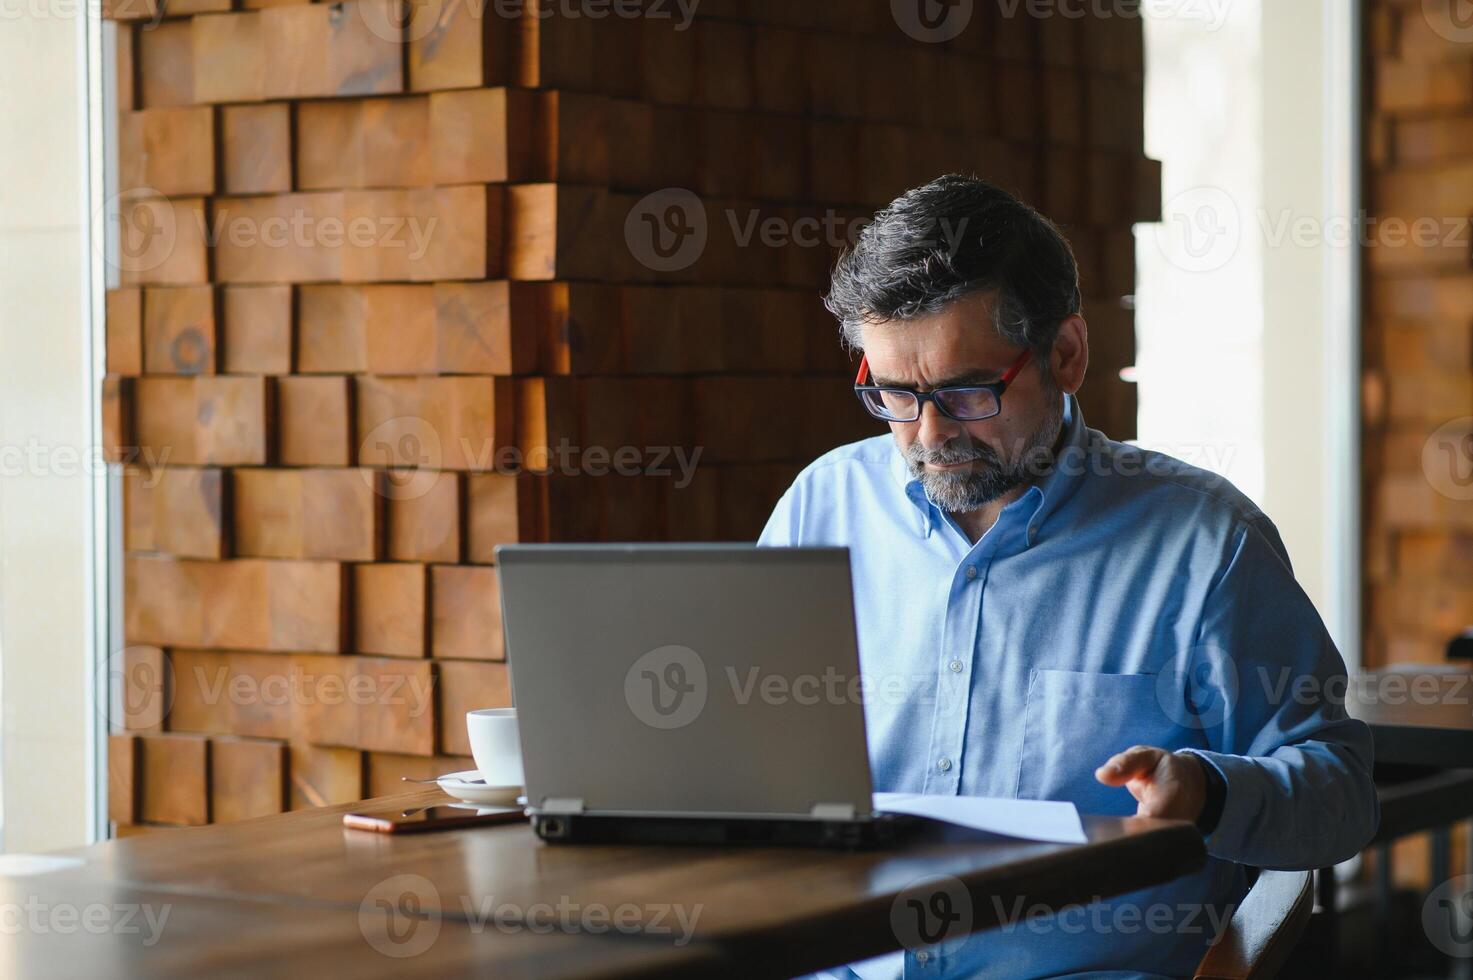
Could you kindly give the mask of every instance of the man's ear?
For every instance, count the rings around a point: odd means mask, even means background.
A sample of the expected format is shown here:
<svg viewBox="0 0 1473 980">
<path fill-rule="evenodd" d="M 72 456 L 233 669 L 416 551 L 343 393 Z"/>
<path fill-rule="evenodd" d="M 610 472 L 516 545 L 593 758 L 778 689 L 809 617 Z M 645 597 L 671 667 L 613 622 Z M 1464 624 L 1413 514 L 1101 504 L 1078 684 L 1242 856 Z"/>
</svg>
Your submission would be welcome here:
<svg viewBox="0 0 1473 980">
<path fill-rule="evenodd" d="M 1050 369 L 1056 386 L 1066 394 L 1075 394 L 1081 387 L 1086 374 L 1089 354 L 1088 350 L 1087 323 L 1081 315 L 1075 314 L 1065 319 L 1061 324 L 1050 355 Z"/>
</svg>

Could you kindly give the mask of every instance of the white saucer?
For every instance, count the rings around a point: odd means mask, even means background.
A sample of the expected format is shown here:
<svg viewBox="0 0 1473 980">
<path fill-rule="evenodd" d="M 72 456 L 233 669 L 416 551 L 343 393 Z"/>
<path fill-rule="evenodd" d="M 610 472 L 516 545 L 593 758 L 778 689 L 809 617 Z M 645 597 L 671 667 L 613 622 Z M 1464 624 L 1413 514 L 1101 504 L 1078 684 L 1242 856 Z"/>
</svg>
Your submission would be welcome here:
<svg viewBox="0 0 1473 980">
<path fill-rule="evenodd" d="M 522 786 L 491 786 L 476 782 L 466 782 L 481 779 L 479 770 L 468 770 L 443 776 L 438 781 L 439 787 L 448 794 L 468 803 L 489 805 L 508 806 L 519 803 Z"/>
</svg>

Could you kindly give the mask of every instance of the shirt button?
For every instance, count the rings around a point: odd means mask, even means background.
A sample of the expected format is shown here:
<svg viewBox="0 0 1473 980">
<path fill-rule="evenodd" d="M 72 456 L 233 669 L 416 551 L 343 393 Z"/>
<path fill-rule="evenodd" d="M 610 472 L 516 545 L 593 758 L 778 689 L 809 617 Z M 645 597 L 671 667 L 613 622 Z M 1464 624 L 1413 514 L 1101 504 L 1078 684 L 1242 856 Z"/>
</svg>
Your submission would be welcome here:
<svg viewBox="0 0 1473 980">
<path fill-rule="evenodd" d="M 946 757 L 942 757 L 936 763 L 938 771 L 947 772 L 952 768 L 952 761 Z"/>
<path fill-rule="evenodd" d="M 954 673 L 961 673 L 964 667 L 963 663 L 958 660 L 952 660 L 949 665 L 949 669 Z"/>
<path fill-rule="evenodd" d="M 976 578 L 977 574 L 977 570 L 975 566 L 969 565 L 966 570 L 966 575 L 967 579 L 972 580 Z"/>
<path fill-rule="evenodd" d="M 918 964 L 924 965 L 929 960 L 929 953 L 925 950 L 916 951 L 915 957 Z"/>
</svg>

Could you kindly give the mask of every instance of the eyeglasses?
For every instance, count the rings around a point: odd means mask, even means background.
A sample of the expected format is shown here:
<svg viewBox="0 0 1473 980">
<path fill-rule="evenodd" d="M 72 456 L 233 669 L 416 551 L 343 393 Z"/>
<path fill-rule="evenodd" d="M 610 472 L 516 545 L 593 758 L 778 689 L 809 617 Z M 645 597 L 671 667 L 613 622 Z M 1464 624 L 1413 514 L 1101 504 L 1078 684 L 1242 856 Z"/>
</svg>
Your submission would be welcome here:
<svg viewBox="0 0 1473 980">
<path fill-rule="evenodd" d="M 871 385 L 865 383 L 869 371 L 867 357 L 862 358 L 854 389 L 862 405 L 875 418 L 889 422 L 913 422 L 919 420 L 924 402 L 933 402 L 940 413 L 956 421 L 966 422 L 986 419 L 1000 414 L 1002 395 L 1031 357 L 1031 349 L 1025 349 L 996 383 L 949 386 L 922 392 L 906 388 Z"/>
</svg>

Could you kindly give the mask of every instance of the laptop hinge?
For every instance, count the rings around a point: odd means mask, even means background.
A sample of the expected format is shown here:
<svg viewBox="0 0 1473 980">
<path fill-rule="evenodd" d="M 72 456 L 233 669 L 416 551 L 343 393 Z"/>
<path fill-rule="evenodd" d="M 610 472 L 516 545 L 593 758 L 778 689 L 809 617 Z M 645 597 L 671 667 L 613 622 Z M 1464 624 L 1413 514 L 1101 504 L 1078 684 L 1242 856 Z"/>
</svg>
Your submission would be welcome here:
<svg viewBox="0 0 1473 980">
<path fill-rule="evenodd" d="M 562 798 L 546 797 L 543 802 L 540 809 L 543 814 L 570 815 L 582 814 L 584 810 L 584 803 L 582 798 Z"/>
<path fill-rule="evenodd" d="M 813 818 L 824 820 L 851 821 L 855 819 L 855 808 L 853 804 L 845 803 L 819 803 L 812 806 L 810 813 Z"/>
</svg>

